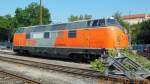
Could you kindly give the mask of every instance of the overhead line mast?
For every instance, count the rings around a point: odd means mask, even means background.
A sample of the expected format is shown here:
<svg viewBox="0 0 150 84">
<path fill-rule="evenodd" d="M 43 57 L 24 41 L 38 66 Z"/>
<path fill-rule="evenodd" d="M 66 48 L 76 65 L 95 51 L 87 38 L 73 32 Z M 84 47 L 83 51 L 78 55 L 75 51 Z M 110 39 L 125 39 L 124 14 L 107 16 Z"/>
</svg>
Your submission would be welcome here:
<svg viewBox="0 0 150 84">
<path fill-rule="evenodd" d="M 40 25 L 44 24 L 42 22 L 43 17 L 41 16 L 43 15 L 42 10 L 42 0 L 40 0 Z"/>
</svg>

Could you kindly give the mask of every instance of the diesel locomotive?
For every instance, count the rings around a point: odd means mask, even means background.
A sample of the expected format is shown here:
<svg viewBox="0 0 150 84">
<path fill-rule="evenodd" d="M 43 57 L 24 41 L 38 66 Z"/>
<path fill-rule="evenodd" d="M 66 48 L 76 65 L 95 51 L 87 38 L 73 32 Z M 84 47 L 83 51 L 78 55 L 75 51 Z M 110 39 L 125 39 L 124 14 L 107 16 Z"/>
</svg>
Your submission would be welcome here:
<svg viewBox="0 0 150 84">
<path fill-rule="evenodd" d="M 13 41 L 14 51 L 22 54 L 25 53 L 36 55 L 38 56 L 39 55 L 52 57 L 61 58 L 75 58 L 94 59 L 100 57 L 103 51 L 102 52 L 103 49 L 116 48 L 128 48 L 128 35 L 125 28 L 121 26 L 117 20 L 108 18 L 106 19 L 100 19 L 88 20 L 72 22 L 57 24 L 41 25 L 25 27 L 18 28 L 14 35 Z"/>
</svg>

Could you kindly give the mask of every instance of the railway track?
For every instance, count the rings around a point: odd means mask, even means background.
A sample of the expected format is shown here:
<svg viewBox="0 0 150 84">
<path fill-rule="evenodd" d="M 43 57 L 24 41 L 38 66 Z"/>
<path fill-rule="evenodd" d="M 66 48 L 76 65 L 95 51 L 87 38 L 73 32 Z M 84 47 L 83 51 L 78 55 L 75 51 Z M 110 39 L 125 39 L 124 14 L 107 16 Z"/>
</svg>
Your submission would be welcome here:
<svg viewBox="0 0 150 84">
<path fill-rule="evenodd" d="M 106 76 L 103 74 L 101 74 L 97 71 L 87 69 L 75 68 L 66 66 L 51 64 L 47 63 L 43 63 L 35 61 L 26 60 L 18 58 L 14 58 L 13 55 L 16 55 L 12 53 L 2 52 L 0 50 L 0 53 L 5 55 L 9 55 L 9 57 L 3 56 L 0 55 L 0 60 L 7 62 L 15 63 L 20 64 L 31 66 L 33 67 L 46 69 L 51 70 L 62 72 L 68 73 L 76 75 L 80 75 L 81 77 L 81 75 L 87 77 L 93 77 L 98 79 L 100 78 L 104 78 L 106 82 L 107 81 L 111 80 L 114 81 L 118 81 L 119 79 L 119 82 L 125 82 L 133 80 L 131 81 L 134 82 L 134 80 L 132 79 L 129 79 L 123 76 L 118 76 L 114 75 L 116 76 L 112 75 Z M 130 83 L 132 82 L 128 83 L 127 84 L 139 84 L 137 83 Z M 147 83 L 140 83 L 143 84 L 149 84 Z M 120 83 L 122 84 L 126 84 L 127 83 Z M 135 81 L 137 81 L 136 79 Z M 121 80 L 123 81 L 120 81 Z"/>
<path fill-rule="evenodd" d="M 9 62 L 18 63 L 16 64 L 20 63 L 19 64 L 27 65 L 31 66 L 45 69 L 58 71 L 70 73 L 78 75 L 80 75 L 84 76 L 97 78 L 102 77 L 107 77 L 103 75 L 105 74 L 100 74 L 100 72 L 94 70 L 86 69 L 77 68 L 71 67 L 60 65 L 51 64 L 47 63 L 43 63 L 35 61 L 25 60 L 24 59 L 12 58 L 14 57 L 10 55 L 16 55 L 14 53 L 8 52 L 2 52 L 0 51 L 1 54 L 6 54 L 11 56 L 7 57 L 9 56 L 5 57 L 6 56 L 0 56 L 0 60 Z M 108 78 L 116 78 L 116 76 L 108 76 Z M 120 76 L 122 78 L 126 78 L 121 76 Z"/>
<path fill-rule="evenodd" d="M 81 75 L 86 76 L 94 77 L 98 77 L 102 76 L 101 73 L 100 75 L 98 71 L 84 69 L 76 68 L 65 66 L 51 64 L 38 62 L 28 60 L 20 59 L 9 57 L 0 56 L 0 60 L 4 61 L 11 62 L 19 64 L 27 65 L 40 68 L 52 70 L 65 72 L 70 73 Z M 5 54 L 7 54 L 6 52 Z M 10 53 L 9 54 L 10 56 Z"/>
<path fill-rule="evenodd" d="M 0 70 L 0 84 L 41 84 L 37 82 L 23 77 L 10 73 L 2 70 Z"/>
</svg>

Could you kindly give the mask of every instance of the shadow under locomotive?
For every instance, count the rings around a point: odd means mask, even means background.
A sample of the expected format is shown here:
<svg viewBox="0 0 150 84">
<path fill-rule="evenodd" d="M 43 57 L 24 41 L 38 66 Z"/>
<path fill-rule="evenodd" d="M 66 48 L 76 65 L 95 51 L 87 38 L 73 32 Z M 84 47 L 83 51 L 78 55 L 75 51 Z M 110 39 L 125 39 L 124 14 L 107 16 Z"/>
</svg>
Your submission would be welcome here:
<svg viewBox="0 0 150 84">
<path fill-rule="evenodd" d="M 77 49 L 73 48 L 49 48 L 41 47 L 37 48 L 31 47 L 15 47 L 14 52 L 17 52 L 17 54 L 22 55 L 33 57 L 47 59 L 62 60 L 64 61 L 77 62 L 90 63 L 90 61 L 95 61 L 93 60 L 97 59 L 106 52 L 106 49 L 81 49 L 75 48 Z"/>
</svg>

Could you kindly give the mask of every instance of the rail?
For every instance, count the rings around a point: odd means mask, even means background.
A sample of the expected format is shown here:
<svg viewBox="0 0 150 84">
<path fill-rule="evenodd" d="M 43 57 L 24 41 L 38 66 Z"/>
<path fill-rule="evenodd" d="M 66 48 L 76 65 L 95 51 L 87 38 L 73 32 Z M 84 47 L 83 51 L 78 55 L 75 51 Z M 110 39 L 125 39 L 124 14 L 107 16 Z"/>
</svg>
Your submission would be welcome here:
<svg viewBox="0 0 150 84">
<path fill-rule="evenodd" d="M 12 74 L 12 73 L 1 70 L 0 71 L 0 84 L 40 84 L 40 83 L 33 80 L 28 79 L 24 77 L 16 75 L 17 74 Z"/>
<path fill-rule="evenodd" d="M 125 77 L 121 76 L 111 75 L 107 76 L 103 74 L 101 74 L 97 71 L 85 69 L 76 68 L 65 66 L 51 64 L 38 62 L 27 60 L 15 58 L 10 57 L 12 56 L 8 57 L 0 56 L 0 60 L 9 62 L 18 63 L 20 64 L 32 66 L 37 68 L 41 68 L 45 69 L 58 71 L 63 72 L 69 73 L 73 74 L 80 75 L 88 77 L 93 77 L 98 79 L 98 84 L 102 84 L 100 83 L 107 84 L 150 84 L 148 80 L 139 80 L 129 79 Z M 3 53 L 6 54 L 12 55 L 9 53 Z M 122 82 L 120 83 L 117 82 Z"/>
</svg>

